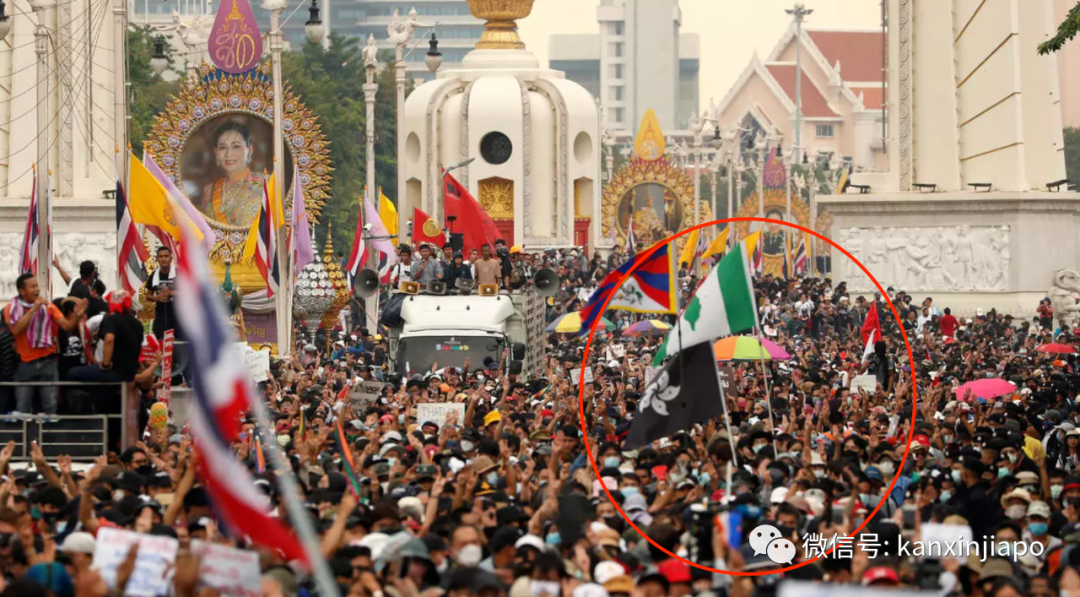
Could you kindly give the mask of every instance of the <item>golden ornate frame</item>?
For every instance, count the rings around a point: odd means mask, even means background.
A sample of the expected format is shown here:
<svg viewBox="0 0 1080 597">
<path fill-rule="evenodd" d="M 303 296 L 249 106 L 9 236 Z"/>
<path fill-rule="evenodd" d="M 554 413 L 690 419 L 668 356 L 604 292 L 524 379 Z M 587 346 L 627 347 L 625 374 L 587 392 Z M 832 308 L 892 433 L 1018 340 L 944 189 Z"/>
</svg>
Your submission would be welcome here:
<svg viewBox="0 0 1080 597">
<path fill-rule="evenodd" d="M 244 114 L 258 117 L 272 124 L 274 96 L 270 61 L 264 61 L 256 68 L 241 75 L 228 74 L 204 62 L 200 67 L 200 78 L 185 85 L 156 117 L 148 139 L 148 148 L 166 174 L 175 182 L 179 182 L 183 151 L 190 135 L 208 120 L 227 114 Z M 316 223 L 329 195 L 332 167 L 330 160 L 329 142 L 323 133 L 317 118 L 295 94 L 287 84 L 283 82 L 283 130 L 286 146 L 292 154 L 303 186 L 305 205 L 310 219 Z M 205 218 L 217 236 L 211 257 L 214 261 L 240 263 L 248 232 Z M 291 211 L 292 189 L 283 189 L 282 194 L 288 222 Z"/>
<path fill-rule="evenodd" d="M 608 239 L 612 237 L 612 226 L 615 226 L 615 216 L 619 202 L 625 193 L 639 184 L 652 183 L 665 186 L 677 196 L 682 205 L 683 221 L 678 232 L 694 225 L 693 214 L 694 183 L 684 170 L 671 162 L 665 157 L 652 161 L 635 159 L 614 174 L 603 190 L 601 204 L 601 218 L 602 237 Z M 700 210 L 701 222 L 707 222 L 713 220 L 710 204 L 706 201 L 701 201 Z M 616 226 L 617 245 L 625 245 L 625 232 Z M 680 248 L 685 241 L 684 237 L 679 239 Z"/>
</svg>

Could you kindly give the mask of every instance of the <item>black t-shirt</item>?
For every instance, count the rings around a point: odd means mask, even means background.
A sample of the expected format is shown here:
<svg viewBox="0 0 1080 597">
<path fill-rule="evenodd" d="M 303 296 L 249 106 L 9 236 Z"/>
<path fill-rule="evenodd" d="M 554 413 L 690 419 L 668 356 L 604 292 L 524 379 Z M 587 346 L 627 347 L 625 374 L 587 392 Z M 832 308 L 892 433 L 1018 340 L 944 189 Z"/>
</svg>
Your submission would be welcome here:
<svg viewBox="0 0 1080 597">
<path fill-rule="evenodd" d="M 176 328 L 176 317 L 174 312 L 173 297 L 171 297 L 155 303 L 155 312 L 153 328 L 156 333 L 166 330 Z M 146 285 L 147 289 L 150 294 L 156 294 L 165 288 L 174 289 L 175 276 L 165 279 L 159 279 L 157 284 L 154 284 L 156 277 L 152 274 L 148 279 Z"/>
<path fill-rule="evenodd" d="M 114 341 L 112 357 L 112 368 L 124 381 L 132 381 L 138 370 L 138 363 L 143 337 L 143 329 L 141 324 L 135 316 L 127 313 L 114 313 L 105 317 L 100 327 L 100 336 L 103 340 L 108 334 L 114 334 Z"/>
<path fill-rule="evenodd" d="M 78 329 L 70 332 L 60 329 L 58 330 L 59 350 L 60 355 L 58 366 L 61 379 L 65 378 L 67 374 L 72 368 L 84 365 L 86 364 L 86 356 L 83 343 Z"/>
</svg>

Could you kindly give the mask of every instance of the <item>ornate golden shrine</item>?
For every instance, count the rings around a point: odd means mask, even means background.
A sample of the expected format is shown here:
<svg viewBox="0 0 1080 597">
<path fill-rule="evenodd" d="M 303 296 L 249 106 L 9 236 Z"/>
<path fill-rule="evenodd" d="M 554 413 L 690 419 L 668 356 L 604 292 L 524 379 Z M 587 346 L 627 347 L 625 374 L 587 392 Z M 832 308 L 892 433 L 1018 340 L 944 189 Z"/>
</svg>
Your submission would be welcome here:
<svg viewBox="0 0 1080 597">
<path fill-rule="evenodd" d="M 256 68 L 242 75 L 230 75 L 204 62 L 200 67 L 200 77 L 184 86 L 155 119 L 147 146 L 163 170 L 180 189 L 184 190 L 182 173 L 186 145 L 203 126 L 220 117 L 230 115 L 253 117 L 273 126 L 273 87 L 270 62 L 265 61 Z M 293 159 L 302 185 L 306 208 L 312 222 L 316 223 L 329 195 L 332 169 L 328 142 L 317 119 L 285 82 L 283 100 L 284 111 L 282 127 L 285 144 Z M 232 275 L 237 284 L 247 292 L 261 290 L 265 284 L 252 263 L 240 263 L 248 232 L 247 228 L 228 224 L 205 217 L 216 236 L 214 247 L 210 256 L 215 274 L 221 279 L 226 262 L 233 264 Z M 290 220 L 292 192 L 291 188 L 282 188 L 281 195 L 286 213 L 286 221 Z M 286 172 L 283 178 L 289 181 L 293 172 Z"/>
<path fill-rule="evenodd" d="M 478 181 L 479 201 L 482 208 L 494 219 L 512 219 L 514 214 L 514 181 L 497 177 L 492 177 Z"/>
<path fill-rule="evenodd" d="M 635 144 L 635 159 L 614 174 L 603 190 L 601 204 L 601 226 L 603 238 L 616 238 L 616 243 L 621 246 L 625 244 L 629 221 L 628 214 L 641 212 L 643 208 L 636 205 L 638 195 L 643 194 L 653 199 L 654 205 L 657 198 L 664 202 L 662 210 L 655 210 L 656 218 L 664 227 L 665 232 L 675 233 L 694 225 L 694 182 L 684 169 L 671 162 L 665 154 L 666 146 L 659 124 L 652 110 L 647 110 L 643 118 Z M 707 201 L 701 201 L 699 207 L 701 223 L 712 220 L 712 211 Z M 635 236 L 639 242 L 647 245 L 653 239 L 643 238 L 639 222 L 634 224 Z M 681 239 L 678 244 L 680 248 L 685 239 Z M 644 214 L 646 218 L 652 219 L 652 215 Z"/>
</svg>

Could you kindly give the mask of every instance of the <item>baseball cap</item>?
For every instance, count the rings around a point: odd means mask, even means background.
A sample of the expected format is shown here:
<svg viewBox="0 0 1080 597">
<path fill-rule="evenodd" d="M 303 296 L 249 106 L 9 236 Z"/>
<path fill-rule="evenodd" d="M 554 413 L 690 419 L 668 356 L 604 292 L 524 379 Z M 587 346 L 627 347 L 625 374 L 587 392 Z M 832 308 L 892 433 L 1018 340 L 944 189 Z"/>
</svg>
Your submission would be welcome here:
<svg viewBox="0 0 1080 597">
<path fill-rule="evenodd" d="M 658 572 L 666 578 L 670 584 L 681 583 L 691 583 L 692 581 L 689 565 L 684 562 L 673 559 L 668 559 L 658 565 Z"/>
<path fill-rule="evenodd" d="M 61 547 L 61 551 L 69 554 L 73 553 L 94 554 L 96 542 L 94 536 L 87 532 L 77 531 L 69 534 L 64 540 Z"/>
<path fill-rule="evenodd" d="M 899 578 L 897 572 L 892 568 L 885 566 L 877 566 L 869 569 L 864 573 L 862 580 L 862 586 L 868 586 L 878 584 L 899 584 Z"/>
</svg>

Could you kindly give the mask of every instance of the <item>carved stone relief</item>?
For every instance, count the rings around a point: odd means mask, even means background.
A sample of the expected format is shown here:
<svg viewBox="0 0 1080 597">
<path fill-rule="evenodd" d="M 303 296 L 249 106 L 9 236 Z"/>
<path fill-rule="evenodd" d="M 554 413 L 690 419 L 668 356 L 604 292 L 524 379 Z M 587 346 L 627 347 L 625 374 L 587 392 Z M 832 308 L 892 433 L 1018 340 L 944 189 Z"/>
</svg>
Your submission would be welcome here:
<svg viewBox="0 0 1080 597">
<path fill-rule="evenodd" d="M 856 228 L 841 228 L 837 242 L 864 265 L 884 287 L 890 286 L 907 291 L 1006 291 L 1009 287 L 1010 248 L 1008 226 L 958 226 L 954 227 Z M 841 255 L 834 267 L 848 283 L 849 290 L 870 291 L 876 288 L 855 262 Z"/>
<path fill-rule="evenodd" d="M 78 276 L 80 263 L 87 260 L 93 261 L 97 266 L 100 278 L 110 290 L 116 286 L 116 242 L 115 233 L 60 233 L 55 236 L 53 246 L 55 256 L 68 275 L 73 278 Z M 16 294 L 15 282 L 18 276 L 18 260 L 23 237 L 22 233 L 1 233 L 0 238 L 0 301 L 5 301 Z M 63 296 L 66 292 L 66 288 L 55 268 L 52 272 L 54 295 Z"/>
</svg>

